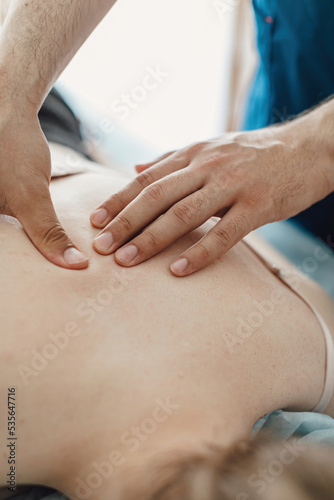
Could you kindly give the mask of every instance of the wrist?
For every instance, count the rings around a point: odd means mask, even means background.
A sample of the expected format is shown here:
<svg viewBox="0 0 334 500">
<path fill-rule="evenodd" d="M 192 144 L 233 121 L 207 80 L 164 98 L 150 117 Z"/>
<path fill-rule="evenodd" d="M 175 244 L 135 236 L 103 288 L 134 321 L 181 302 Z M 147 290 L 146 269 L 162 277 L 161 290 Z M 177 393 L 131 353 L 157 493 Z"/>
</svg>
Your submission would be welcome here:
<svg viewBox="0 0 334 500">
<path fill-rule="evenodd" d="M 15 74 L 13 70 L 0 63 L 0 105 L 2 118 L 8 114 L 12 115 L 16 112 L 23 117 L 26 116 L 37 116 L 40 108 L 44 99 L 44 95 L 33 86 L 32 83 L 24 82 L 24 80 L 19 74 Z"/>
<path fill-rule="evenodd" d="M 7 103 L 11 106 L 15 106 L 21 109 L 21 113 L 26 111 L 38 113 L 39 110 L 49 90 L 49 83 L 42 76 L 38 68 L 33 61 L 29 61 L 28 55 L 21 51 L 13 49 L 12 52 L 10 45 L 6 43 L 2 45 L 3 41 L 0 36 L 0 98 L 2 106 Z"/>
<path fill-rule="evenodd" d="M 334 98 L 332 100 L 324 104 L 315 111 L 311 124 L 313 131 L 310 133 L 318 137 L 319 144 L 319 148 L 321 152 L 319 165 L 323 173 L 328 180 L 329 188 L 329 192 L 328 194 L 334 191 Z"/>
<path fill-rule="evenodd" d="M 291 147 L 296 153 L 296 158 L 301 159 L 308 165 L 313 172 L 313 177 L 318 176 L 323 198 L 334 191 L 334 143 L 333 139 L 334 135 L 334 99 L 301 116 L 281 127 L 278 127 L 285 143 Z"/>
<path fill-rule="evenodd" d="M 15 96 L 15 94 L 10 95 L 7 93 L 2 93 L 0 89 L 0 107 L 1 111 L 0 118 L 1 127 L 5 126 L 10 127 L 14 122 L 16 127 L 21 124 L 29 122 L 38 120 L 38 111 L 40 110 L 27 99 L 22 98 L 19 96 Z"/>
</svg>

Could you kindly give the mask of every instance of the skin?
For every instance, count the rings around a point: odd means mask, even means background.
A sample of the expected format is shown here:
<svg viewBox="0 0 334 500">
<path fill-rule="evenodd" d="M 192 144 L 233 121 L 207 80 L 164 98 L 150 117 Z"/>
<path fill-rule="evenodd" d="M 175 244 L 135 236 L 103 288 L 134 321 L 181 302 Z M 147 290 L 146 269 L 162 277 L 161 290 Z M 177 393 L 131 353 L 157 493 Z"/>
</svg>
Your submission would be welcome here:
<svg viewBox="0 0 334 500">
<path fill-rule="evenodd" d="M 122 191 L 112 196 L 91 215 L 91 222 L 95 227 L 104 228 L 94 241 L 94 247 L 100 254 L 109 254 L 116 251 L 116 262 L 123 266 L 134 266 L 152 257 L 182 236 L 205 222 L 210 217 L 217 214 L 221 219 L 197 244 L 185 249 L 169 267 L 175 276 L 187 276 L 205 267 L 224 254 L 251 231 L 267 223 L 285 219 L 295 215 L 330 194 L 334 189 L 334 150 L 331 137 L 334 131 L 334 101 L 330 101 L 310 113 L 283 125 L 245 133 L 225 134 L 215 139 L 192 145 L 175 152 L 170 153 L 150 164 L 136 167 L 141 174 Z"/>
<path fill-rule="evenodd" d="M 48 0 L 11 0 L 10 7 L 5 23 L 0 33 L 0 106 L 1 110 L 0 123 L 0 213 L 17 217 L 36 248 L 49 260 L 59 266 L 71 269 L 85 269 L 88 265 L 88 258 L 82 253 L 68 236 L 59 222 L 50 197 L 49 187 L 51 168 L 49 147 L 39 125 L 38 112 L 52 85 L 86 39 L 117 0 L 64 0 L 60 1 Z M 18 129 L 20 133 L 19 141 L 17 135 Z"/>
<path fill-rule="evenodd" d="M 323 388 L 325 368 L 325 346 L 319 323 L 304 302 L 270 272 L 255 253 L 242 241 L 223 258 L 185 280 L 178 280 L 165 268 L 168 262 L 202 237 L 214 222 L 210 222 L 188 234 L 138 268 L 122 269 L 115 262 L 113 256 L 103 257 L 92 251 L 90 242 L 97 232 L 89 223 L 89 215 L 93 207 L 110 192 L 118 192 L 129 180 L 115 170 L 107 170 L 82 159 L 80 166 L 87 168 L 85 173 L 53 180 L 51 184 L 52 199 L 64 228 L 89 255 L 92 264 L 83 273 L 71 272 L 52 265 L 38 253 L 16 220 L 3 216 L 0 220 L 0 270 L 4 285 L 0 292 L 1 307 L 0 366 L 0 443 L 7 439 L 7 390 L 15 386 L 17 415 L 18 457 L 17 482 L 53 486 L 73 498 L 79 498 L 77 488 L 78 478 L 85 482 L 94 469 L 92 464 L 110 460 L 110 453 L 117 450 L 123 461 L 87 498 L 98 500 L 108 498 L 140 499 L 151 463 L 171 452 L 200 451 L 208 441 L 227 446 L 248 434 L 253 424 L 263 415 L 276 409 L 308 410 L 317 404 Z M 81 332 L 75 336 L 68 335 L 68 345 L 35 374 L 22 370 L 22 366 L 32 369 L 33 349 L 41 353 L 53 335 L 66 330 L 75 331 L 73 322 Z M 314 301 L 330 328 L 334 332 L 334 303 L 319 286 L 305 279 L 300 282 L 300 290 Z M 256 311 L 254 301 L 272 300 L 274 292 L 282 298 L 245 339 L 237 335 L 238 324 Z M 153 432 L 147 431 L 130 444 L 120 438 L 125 432 L 133 436 L 133 426 L 141 427 L 153 415 L 159 420 Z M 290 265 L 263 244 L 257 248 L 283 266 Z M 6 482 L 4 473 L 8 468 L 6 450 L 0 454 L 1 485 Z M 61 147 L 53 147 L 59 165 L 66 165 L 67 150 Z M 157 400 L 167 402 L 173 404 L 169 415 L 157 409 Z M 326 412 L 334 417 L 333 399 Z M 136 493 L 129 492 L 129 486 L 136 484 Z"/>
<path fill-rule="evenodd" d="M 217 213 L 222 219 L 197 245 L 186 249 L 172 262 L 171 271 L 177 276 L 186 276 L 206 266 L 222 255 L 252 230 L 263 224 L 292 216 L 329 194 L 334 189 L 333 148 L 333 103 L 328 103 L 308 116 L 280 128 L 246 134 L 227 135 L 185 148 L 149 165 L 138 167 L 138 171 L 144 171 L 136 182 L 98 207 L 91 219 L 94 226 L 104 230 L 94 242 L 94 248 L 102 254 L 109 254 L 118 249 L 115 262 L 123 266 L 133 266 L 150 258 Z M 12 0 L 10 11 L 0 37 L 0 213 L 17 217 L 36 248 L 50 261 L 59 266 L 71 269 L 85 269 L 88 265 L 88 257 L 78 250 L 59 222 L 50 197 L 50 157 L 47 144 L 39 126 L 37 113 L 51 86 L 85 40 L 115 2 L 115 0 Z M 139 237 L 134 239 L 134 235 L 145 228 Z M 132 244 L 120 249 L 129 239 Z M 20 141 L 16 139 L 20 129 Z"/>
</svg>

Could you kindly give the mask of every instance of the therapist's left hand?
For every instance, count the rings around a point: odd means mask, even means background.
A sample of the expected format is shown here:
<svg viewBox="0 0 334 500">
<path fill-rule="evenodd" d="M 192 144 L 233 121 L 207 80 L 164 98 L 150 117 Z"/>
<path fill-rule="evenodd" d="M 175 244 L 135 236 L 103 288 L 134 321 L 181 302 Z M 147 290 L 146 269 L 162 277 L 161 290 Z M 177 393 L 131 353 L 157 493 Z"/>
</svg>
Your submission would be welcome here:
<svg viewBox="0 0 334 500">
<path fill-rule="evenodd" d="M 326 180 L 317 169 L 314 159 L 305 146 L 289 140 L 292 132 L 284 133 L 284 126 L 239 134 L 227 134 L 216 139 L 196 144 L 168 154 L 147 165 L 137 166 L 138 176 L 131 183 L 100 206 L 91 216 L 91 222 L 96 227 L 104 229 L 94 241 L 94 249 L 102 254 L 109 254 L 117 250 L 115 257 L 117 263 L 123 266 L 134 266 L 150 258 L 184 235 L 203 224 L 212 216 L 222 217 L 220 221 L 197 243 L 182 253 L 171 266 L 172 273 L 177 276 L 186 276 L 206 266 L 225 253 L 250 232 L 264 224 L 293 216 L 328 194 Z M 132 242 L 122 248 L 131 238 Z"/>
</svg>

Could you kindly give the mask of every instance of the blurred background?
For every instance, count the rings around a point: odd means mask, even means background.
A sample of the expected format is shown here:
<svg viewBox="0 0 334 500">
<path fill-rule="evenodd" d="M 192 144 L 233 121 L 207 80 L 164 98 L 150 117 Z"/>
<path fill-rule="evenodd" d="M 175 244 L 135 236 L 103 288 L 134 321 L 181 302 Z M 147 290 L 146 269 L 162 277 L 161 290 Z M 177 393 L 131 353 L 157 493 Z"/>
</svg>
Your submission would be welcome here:
<svg viewBox="0 0 334 500">
<path fill-rule="evenodd" d="M 213 137 L 223 132 L 240 128 L 245 100 L 256 61 L 253 15 L 251 11 L 251 0 L 159 0 L 119 0 L 86 42 L 60 77 L 56 86 L 73 109 L 82 123 L 89 153 L 100 162 L 128 168 L 134 164 L 151 160 L 155 155 Z M 10 0 L 0 0 L 0 26 L 6 14 Z"/>
<path fill-rule="evenodd" d="M 212 137 L 229 128 L 233 85 L 234 59 L 238 38 L 238 21 L 241 1 L 248 4 L 246 0 L 137 0 L 119 0 L 80 50 L 60 78 L 60 88 L 65 89 L 72 105 L 79 114 L 83 112 L 83 101 L 89 106 L 84 120 L 91 120 L 92 132 L 98 144 L 108 148 L 123 141 L 124 133 L 131 135 L 137 144 L 133 149 L 138 161 L 148 161 L 147 155 L 175 149 L 197 141 Z M 126 165 L 132 160 L 132 156 L 121 160 Z"/>
</svg>

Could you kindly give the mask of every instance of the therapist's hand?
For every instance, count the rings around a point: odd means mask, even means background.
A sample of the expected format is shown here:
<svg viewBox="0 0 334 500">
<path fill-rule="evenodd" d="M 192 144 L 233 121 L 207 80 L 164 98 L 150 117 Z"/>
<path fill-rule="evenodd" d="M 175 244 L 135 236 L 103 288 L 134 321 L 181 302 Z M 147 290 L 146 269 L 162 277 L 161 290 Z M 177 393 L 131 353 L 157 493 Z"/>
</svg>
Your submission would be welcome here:
<svg viewBox="0 0 334 500">
<path fill-rule="evenodd" d="M 317 167 L 314 154 L 310 152 L 307 142 L 291 140 L 294 132 L 282 126 L 239 134 L 227 134 L 216 139 L 196 144 L 166 155 L 147 165 L 137 166 L 140 175 L 126 187 L 101 205 L 90 217 L 94 227 L 105 228 L 94 241 L 94 247 L 99 253 L 109 254 L 118 249 L 115 255 L 116 262 L 123 266 L 134 266 L 150 258 L 187 233 L 201 225 L 212 216 L 218 216 L 222 219 L 197 243 L 183 252 L 175 262 L 171 263 L 171 270 L 175 276 L 186 276 L 206 266 L 222 255 L 251 231 L 264 224 L 293 216 L 328 194 L 326 180 Z M 131 243 L 119 249 L 131 239 Z M 298 137 L 302 137 L 299 128 Z"/>
<path fill-rule="evenodd" d="M 18 219 L 32 242 L 42 255 L 51 262 L 62 267 L 72 269 L 82 269 L 87 267 L 88 259 L 78 251 L 62 227 L 55 212 L 50 195 L 49 186 L 51 174 L 51 167 L 50 152 L 44 135 L 39 125 L 37 114 L 21 109 L 15 111 L 12 105 L 9 107 L 3 106 L 0 112 L 0 214 L 12 216 Z"/>
</svg>

